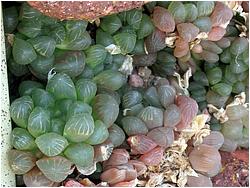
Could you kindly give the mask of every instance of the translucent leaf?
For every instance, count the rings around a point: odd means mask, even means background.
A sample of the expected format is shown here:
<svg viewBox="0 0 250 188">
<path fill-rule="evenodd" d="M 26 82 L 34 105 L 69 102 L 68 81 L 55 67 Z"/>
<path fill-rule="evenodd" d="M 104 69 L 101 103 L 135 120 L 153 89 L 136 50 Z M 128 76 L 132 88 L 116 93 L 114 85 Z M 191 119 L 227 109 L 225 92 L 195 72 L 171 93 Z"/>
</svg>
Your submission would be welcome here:
<svg viewBox="0 0 250 188">
<path fill-rule="evenodd" d="M 148 129 L 146 125 L 142 120 L 137 117 L 131 116 L 127 116 L 125 117 L 121 120 L 121 122 L 122 126 L 125 132 L 128 136 L 131 136 L 141 134 L 146 134 L 148 131 Z"/>
<path fill-rule="evenodd" d="M 113 184 L 121 182 L 125 180 L 126 178 L 126 170 L 124 169 L 120 170 L 116 168 L 111 168 L 105 171 L 101 174 L 100 179 L 105 182 L 108 182 L 109 184 Z"/>
<path fill-rule="evenodd" d="M 198 16 L 198 17 L 203 16 L 208 16 L 213 12 L 214 6 L 215 6 L 213 1 L 199 1 L 201 2 L 197 2 Z"/>
<path fill-rule="evenodd" d="M 64 121 L 61 120 L 57 118 L 53 118 L 55 119 L 51 119 L 51 132 L 58 133 L 56 134 L 63 135 L 64 125 L 65 125 Z"/>
<path fill-rule="evenodd" d="M 91 165 L 92 163 L 93 165 L 94 154 L 94 150 L 92 146 L 88 144 L 82 143 L 74 143 L 69 145 L 64 152 L 64 154 L 69 160 L 75 164 L 80 166 L 82 167 L 86 167 Z"/>
<path fill-rule="evenodd" d="M 220 54 L 224 51 L 218 46 L 217 46 L 215 42 L 210 41 L 206 40 L 202 40 L 201 43 L 200 43 L 203 49 L 217 54 Z"/>
<path fill-rule="evenodd" d="M 42 26 L 40 21 L 30 20 L 26 20 L 28 21 L 23 21 L 18 24 L 17 30 L 24 35 L 30 38 L 33 38 L 37 36 L 41 33 L 41 28 Z"/>
<path fill-rule="evenodd" d="M 29 73 L 29 69 L 28 69 L 27 65 L 24 65 L 16 63 L 12 57 L 8 59 L 7 64 L 8 68 L 11 73 L 17 77 L 19 77 Z"/>
<path fill-rule="evenodd" d="M 119 106 L 114 98 L 109 95 L 105 94 L 99 94 L 94 98 L 93 107 L 93 114 L 95 118 L 100 120 L 102 121 L 109 127 L 114 123 L 118 116 L 119 110 Z"/>
<path fill-rule="evenodd" d="M 211 31 L 212 27 L 212 23 L 210 18 L 208 17 L 200 17 L 196 19 L 193 23 L 194 25 L 198 27 L 201 32 L 207 32 Z"/>
<path fill-rule="evenodd" d="M 96 162 L 95 162 L 89 166 L 84 167 L 80 166 L 76 166 L 77 169 L 81 174 L 86 175 L 90 175 L 94 173 L 97 169 L 96 164 Z"/>
<path fill-rule="evenodd" d="M 157 145 L 152 139 L 147 136 L 143 135 L 137 135 L 133 136 L 130 136 L 127 140 L 127 141 L 129 144 L 131 149 L 131 153 L 134 154 L 144 154 L 155 148 Z"/>
<path fill-rule="evenodd" d="M 221 149 L 219 148 L 223 145 L 224 141 L 224 136 L 218 131 L 211 131 L 209 135 L 203 138 L 203 142 L 201 143 L 208 145 L 209 145 L 217 149 Z"/>
<path fill-rule="evenodd" d="M 166 127 L 158 127 L 154 129 L 153 129 L 147 133 L 147 136 L 150 138 L 158 145 L 165 148 L 168 147 L 169 147 L 173 144 L 174 138 L 174 133 L 172 128 Z"/>
<path fill-rule="evenodd" d="M 66 36 L 65 40 L 59 44 L 56 45 L 57 48 L 67 50 L 84 50 L 88 48 L 91 44 L 91 38 L 87 31 L 86 31 L 80 36 L 76 36 L 79 35 L 75 33 L 69 34 L 69 32 Z"/>
<path fill-rule="evenodd" d="M 211 87 L 211 89 L 217 93 L 222 96 L 226 96 L 230 95 L 230 94 L 232 91 L 232 86 L 229 85 L 225 83 L 220 82 L 222 83 L 217 83 L 217 84 Z"/>
<path fill-rule="evenodd" d="M 82 142 L 88 139 L 90 136 L 94 131 L 94 121 L 91 115 L 86 113 L 81 113 L 83 114 L 77 114 L 73 116 L 71 116 L 67 122 L 66 122 L 63 135 L 65 137 L 70 141 L 73 142 Z"/>
<path fill-rule="evenodd" d="M 70 32 L 70 35 L 75 36 L 77 38 L 81 37 L 84 33 L 86 30 L 88 23 L 87 21 L 83 20 L 67 20 L 65 26 L 66 29 L 69 34 Z"/>
<path fill-rule="evenodd" d="M 166 109 L 164 113 L 164 126 L 167 127 L 173 128 L 174 127 L 181 121 L 181 114 L 180 109 L 174 104 L 170 104 L 172 105 L 169 105 Z"/>
<path fill-rule="evenodd" d="M 229 97 L 230 96 L 222 96 L 217 93 L 212 91 L 213 90 L 209 90 L 206 95 L 206 99 L 208 104 L 212 104 L 219 108 L 224 106 Z"/>
<path fill-rule="evenodd" d="M 205 145 L 206 144 L 201 144 L 193 149 L 189 155 L 189 160 L 194 170 L 195 170 L 207 176 L 212 177 L 219 173 L 221 166 L 221 158 L 220 154 L 217 149 L 211 146 Z"/>
<path fill-rule="evenodd" d="M 51 57 L 54 52 L 56 45 L 56 41 L 52 38 L 48 36 L 41 36 L 34 38 L 27 41 L 29 42 L 33 45 L 34 49 L 41 55 L 47 57 Z"/>
<path fill-rule="evenodd" d="M 56 157 L 43 158 L 38 160 L 36 163 L 38 167 L 46 177 L 50 180 L 54 182 L 61 182 L 66 179 L 67 176 L 73 172 L 73 170 L 71 167 L 72 163 L 65 158 L 60 156 L 54 156 Z"/>
<path fill-rule="evenodd" d="M 223 38 L 224 34 L 225 36 L 226 30 L 224 28 L 217 26 L 219 27 L 213 27 L 209 33 L 208 34 L 208 40 L 213 41 L 218 41 Z"/>
<path fill-rule="evenodd" d="M 45 109 L 49 108 L 54 107 L 55 103 L 55 101 L 52 95 L 43 89 L 37 88 L 35 89 L 33 89 L 32 94 L 32 99 L 34 103 L 35 106 L 39 106 L 45 108 Z"/>
<path fill-rule="evenodd" d="M 208 79 L 205 73 L 201 71 L 196 71 L 194 75 L 193 76 L 194 81 L 199 82 L 203 85 L 206 86 L 210 85 L 209 84 Z"/>
<path fill-rule="evenodd" d="M 157 90 L 161 104 L 166 108 L 169 105 L 174 103 L 174 101 L 176 93 L 175 88 L 169 85 L 162 85 L 164 86 L 160 86 Z"/>
<path fill-rule="evenodd" d="M 206 72 L 208 80 L 211 85 L 213 85 L 221 81 L 222 77 L 222 70 L 218 67 L 214 67 L 216 68 L 211 69 Z"/>
<path fill-rule="evenodd" d="M 162 126 L 163 124 L 163 111 L 159 108 L 157 108 L 152 106 L 148 106 L 143 109 L 142 110 L 137 116 L 144 122 L 149 130 L 153 129 L 153 128 Z M 133 125 L 132 123 L 130 126 Z"/>
<path fill-rule="evenodd" d="M 86 113 L 91 114 L 92 112 L 92 107 L 88 105 L 88 104 L 81 101 L 75 101 L 71 103 L 68 108 L 71 109 L 67 111 L 67 118 L 65 119 L 68 119 L 73 116 L 79 114 Z"/>
<path fill-rule="evenodd" d="M 137 40 L 134 48 L 132 52 L 131 53 L 136 55 L 140 55 L 145 54 L 144 44 L 144 40 Z"/>
<path fill-rule="evenodd" d="M 173 32 L 175 28 L 175 22 L 173 17 L 169 12 L 168 10 L 162 7 L 158 6 L 156 6 L 155 8 L 154 6 L 153 18 L 153 22 L 156 27 L 160 30 L 164 32 Z"/>
<path fill-rule="evenodd" d="M 111 45 L 109 44 L 114 44 L 114 40 L 110 34 L 101 30 L 102 29 L 97 29 L 96 34 L 96 44 L 99 44 L 105 46 L 105 47 Z"/>
<path fill-rule="evenodd" d="M 52 94 L 55 98 L 56 100 L 65 99 L 76 99 L 77 97 L 76 90 L 73 82 L 69 76 L 63 73 L 59 73 L 55 75 L 48 81 L 46 88 L 46 90 Z"/>
<path fill-rule="evenodd" d="M 52 29 L 49 34 L 49 36 L 51 36 L 56 42 L 56 44 L 60 44 L 61 43 L 65 40 L 66 34 L 65 27 L 64 29 L 63 25 L 58 25 Z"/>
<path fill-rule="evenodd" d="M 83 53 L 79 51 L 67 51 L 63 52 L 55 58 L 55 64 L 54 69 L 55 71 L 60 73 L 64 73 L 68 75 L 73 78 L 81 74 L 84 69 L 85 65 L 85 61 L 86 61 L 84 53 Z"/>
<path fill-rule="evenodd" d="M 242 105 L 235 105 L 233 106 L 228 106 L 226 110 L 226 113 L 230 121 L 231 120 L 237 120 L 241 119 L 245 116 L 247 116 L 249 112 L 247 108 Z"/>
<path fill-rule="evenodd" d="M 137 31 L 137 35 L 138 39 L 144 39 L 142 38 L 146 37 L 151 34 L 154 30 L 154 26 L 150 18 L 150 17 L 145 14 L 144 15 L 143 13 L 142 18 L 139 29 Z"/>
<path fill-rule="evenodd" d="M 162 160 L 163 159 L 163 155 L 164 149 L 158 146 L 158 147 L 155 148 L 149 152 L 141 156 L 139 159 L 141 161 L 146 165 L 151 166 L 155 166 L 159 164 Z"/>
<path fill-rule="evenodd" d="M 238 55 L 242 53 L 247 50 L 249 43 L 248 45 L 248 40 L 246 38 L 242 37 L 237 37 L 232 43 L 230 47 L 230 51 L 232 54 L 237 56 Z"/>
<path fill-rule="evenodd" d="M 37 10 L 33 8 L 26 2 L 22 4 L 20 11 L 20 19 L 23 20 L 29 20 L 31 19 L 36 20 L 43 14 Z"/>
<path fill-rule="evenodd" d="M 38 78 L 44 80 L 46 80 L 49 72 L 53 67 L 55 58 L 53 54 L 51 57 L 46 57 L 39 55 L 38 55 L 36 59 L 29 64 L 29 69 L 32 73 L 34 75 Z"/>
<path fill-rule="evenodd" d="M 14 6 L 6 8 L 3 9 L 3 20 L 4 32 L 7 33 L 11 33 L 15 30 L 18 23 L 18 12 L 16 7 Z"/>
<path fill-rule="evenodd" d="M 104 169 L 106 169 L 110 166 L 116 166 L 128 163 L 128 161 L 130 157 L 130 156 L 127 150 L 125 149 L 114 149 L 111 156 L 110 157 L 107 161 L 104 161 L 103 166 Z"/>
<path fill-rule="evenodd" d="M 28 127 L 27 125 L 28 130 L 32 136 L 37 137 L 47 132 L 49 132 L 50 128 L 50 116 L 48 111 L 40 107 L 35 107 L 31 113 L 28 120 Z"/>
<path fill-rule="evenodd" d="M 15 149 L 20 150 L 32 150 L 36 148 L 35 140 L 34 139 L 26 129 L 20 128 L 14 128 L 11 133 L 11 144 Z"/>
<path fill-rule="evenodd" d="M 229 47 L 231 44 L 231 42 L 228 38 L 224 37 L 222 39 L 216 42 L 216 43 L 219 47 L 224 49 Z"/>
<path fill-rule="evenodd" d="M 24 182 L 27 187 L 49 187 L 58 186 L 58 184 L 50 180 L 36 167 L 33 168 L 33 169 L 28 172 L 29 173 L 24 174 L 23 178 Z"/>
<path fill-rule="evenodd" d="M 86 50 L 86 64 L 87 64 L 91 67 L 93 68 L 100 64 L 104 62 L 105 59 L 107 54 L 107 50 L 101 45 L 97 44 L 92 46 Z"/>
<path fill-rule="evenodd" d="M 40 83 L 35 81 L 29 80 L 24 80 L 26 81 L 22 81 L 18 88 L 18 93 L 19 91 L 20 96 L 24 96 L 27 95 L 31 96 L 33 90 L 37 88 L 41 88 L 41 89 L 45 87 Z"/>
<path fill-rule="evenodd" d="M 10 110 L 10 115 L 12 119 L 18 127 L 19 126 L 23 128 L 26 128 L 28 124 L 28 120 L 29 116 L 32 111 L 34 107 L 33 101 L 32 101 L 31 97 L 27 96 L 23 96 L 15 100 L 11 103 Z"/>
<path fill-rule="evenodd" d="M 198 10 L 196 6 L 194 4 L 190 3 L 185 3 L 187 4 L 184 4 L 186 14 L 185 21 L 188 22 L 193 22 L 195 19 L 196 21 L 196 19 L 198 15 Z"/>
<path fill-rule="evenodd" d="M 126 80 L 126 76 L 121 73 L 117 71 L 109 70 L 104 70 L 106 71 L 102 71 L 101 73 L 94 77 L 93 81 L 98 85 L 107 89 L 113 90 L 113 91 L 117 90 L 122 87 L 125 84 Z"/>
<path fill-rule="evenodd" d="M 127 11 L 126 15 L 126 19 L 127 23 L 133 27 L 135 29 L 139 29 L 140 24 L 142 19 L 142 10 L 137 9 L 134 9 Z"/>
<path fill-rule="evenodd" d="M 204 52 L 200 53 L 202 58 L 207 62 L 210 63 L 214 63 L 219 61 L 219 56 L 215 53 L 208 51 L 204 50 L 202 51 Z"/>
<path fill-rule="evenodd" d="M 42 135 L 38 137 L 37 137 L 35 141 L 37 145 L 41 152 L 45 154 L 47 156 L 54 156 L 58 155 L 63 152 L 63 151 L 68 145 L 68 141 L 62 136 L 55 133 L 47 133 Z"/>
<path fill-rule="evenodd" d="M 232 56 L 230 52 L 230 48 L 228 48 L 224 50 L 220 55 L 220 61 L 226 64 L 229 64 L 232 58 Z"/>
<path fill-rule="evenodd" d="M 100 26 L 103 30 L 104 31 L 110 34 L 112 34 L 116 32 L 122 25 L 121 21 L 117 15 L 108 15 L 110 16 L 106 16 L 103 18 L 101 20 Z"/>
<path fill-rule="evenodd" d="M 192 176 L 188 176 L 187 181 L 187 185 L 190 187 L 213 187 L 213 184 L 210 178 L 201 174 L 197 173 L 198 175 L 198 177 Z"/>
<path fill-rule="evenodd" d="M 189 46 L 188 42 L 180 38 L 176 40 L 175 43 L 174 56 L 178 58 L 182 57 L 188 54 L 189 50 Z"/>
<path fill-rule="evenodd" d="M 112 153 L 114 146 L 110 140 L 109 139 L 107 140 L 101 144 L 94 146 L 94 161 L 98 162 L 102 161 L 104 161 L 108 160 L 110 156 Z M 125 139 L 125 134 L 124 137 L 123 142 Z M 96 163 L 98 164 L 100 163 Z"/>
<path fill-rule="evenodd" d="M 120 48 L 123 54 L 126 54 L 132 52 L 136 43 L 136 36 L 135 34 L 125 33 L 121 33 L 114 35 L 114 37 L 113 37 L 115 41 L 115 42 Z"/>
<path fill-rule="evenodd" d="M 105 125 L 102 121 L 98 120 L 95 121 L 95 126 L 93 134 L 88 138 L 85 142 L 91 145 L 95 145 L 103 143 L 109 136 L 109 131 L 108 133 L 107 125 Z"/>
<path fill-rule="evenodd" d="M 125 134 L 124 132 L 118 125 L 114 124 L 108 129 L 109 135 L 108 140 L 110 140 L 114 146 L 114 147 L 118 147 L 119 146 L 124 142 L 125 138 Z"/>
<path fill-rule="evenodd" d="M 179 34 L 179 36 L 183 38 L 185 40 L 189 42 L 193 41 L 197 36 L 199 33 L 199 28 L 194 25 L 195 24 L 189 23 L 181 23 L 177 25 L 177 30 Z"/>
<path fill-rule="evenodd" d="M 144 94 L 144 98 L 148 104 L 153 106 L 160 107 L 161 107 L 161 105 L 157 91 L 158 90 L 154 87 L 151 87 L 147 89 Z"/>
<path fill-rule="evenodd" d="M 30 63 L 37 58 L 37 55 L 31 44 L 26 41 L 23 40 L 18 38 L 15 38 L 12 51 L 13 55 L 13 57 L 16 63 L 25 65 Z"/>
<path fill-rule="evenodd" d="M 186 13 L 184 4 L 181 2 L 176 2 L 174 1 L 170 3 L 168 7 L 168 11 L 171 13 L 174 18 L 176 24 L 181 23 L 185 21 Z M 198 9 L 199 11 L 199 8 Z"/>
<path fill-rule="evenodd" d="M 236 56 L 237 57 L 232 57 L 231 61 L 229 66 L 232 73 L 239 74 L 244 72 L 248 70 L 248 65 L 247 65 L 241 60 Z"/>
<path fill-rule="evenodd" d="M 33 155 L 32 153 L 28 152 L 20 151 L 12 149 L 12 150 L 9 151 L 8 156 L 9 164 L 11 168 L 14 173 L 19 175 L 27 173 L 30 170 L 35 166 L 36 159 Z"/>
<path fill-rule="evenodd" d="M 181 122 L 176 126 L 178 130 L 181 130 L 189 126 L 195 116 L 197 115 L 198 111 L 198 106 L 196 101 L 189 97 L 185 96 L 179 95 L 176 100 L 176 104 L 179 108 L 181 112 Z"/>
<path fill-rule="evenodd" d="M 240 94 L 241 92 L 245 92 L 245 84 L 242 82 L 236 82 L 232 87 L 232 93 Z"/>
<path fill-rule="evenodd" d="M 132 91 L 129 91 L 123 95 L 122 100 L 122 105 L 124 109 L 127 108 L 129 108 L 141 102 L 142 101 L 142 97 L 141 93 L 135 90 L 130 90 Z"/>
<path fill-rule="evenodd" d="M 165 48 L 166 46 L 165 42 L 166 34 L 163 32 L 157 29 L 155 29 L 155 31 L 153 33 L 146 37 L 145 41 L 145 45 L 148 53 L 153 53 L 161 50 Z"/>
<path fill-rule="evenodd" d="M 213 12 L 210 17 L 212 22 L 213 26 L 219 26 L 225 24 L 232 19 L 233 15 L 233 11 L 226 5 L 222 2 L 216 2 L 216 4 L 214 8 Z"/>
</svg>

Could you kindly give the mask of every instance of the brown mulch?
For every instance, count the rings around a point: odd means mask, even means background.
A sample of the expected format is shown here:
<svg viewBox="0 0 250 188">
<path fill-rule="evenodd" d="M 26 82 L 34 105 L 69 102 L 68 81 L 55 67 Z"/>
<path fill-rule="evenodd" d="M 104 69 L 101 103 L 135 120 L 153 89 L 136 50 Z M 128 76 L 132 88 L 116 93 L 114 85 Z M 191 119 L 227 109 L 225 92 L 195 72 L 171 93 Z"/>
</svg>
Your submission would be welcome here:
<svg viewBox="0 0 250 188">
<path fill-rule="evenodd" d="M 222 152 L 221 150 L 222 164 L 222 169 L 220 173 L 214 177 L 212 178 L 213 186 L 216 187 L 248 187 L 249 185 L 249 151 L 247 150 L 238 150 L 232 153 L 226 152 Z"/>
</svg>

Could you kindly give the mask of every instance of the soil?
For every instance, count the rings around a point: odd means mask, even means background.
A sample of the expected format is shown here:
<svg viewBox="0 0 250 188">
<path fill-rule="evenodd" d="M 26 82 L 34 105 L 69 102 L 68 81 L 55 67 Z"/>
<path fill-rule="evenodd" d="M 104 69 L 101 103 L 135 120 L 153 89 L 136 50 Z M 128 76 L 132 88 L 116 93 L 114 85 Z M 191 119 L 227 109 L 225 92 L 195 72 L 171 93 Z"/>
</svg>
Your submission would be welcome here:
<svg viewBox="0 0 250 188">
<path fill-rule="evenodd" d="M 222 169 L 220 173 L 214 177 L 212 179 L 214 188 L 215 187 L 248 187 L 249 185 L 249 151 L 247 150 L 236 150 L 236 151 L 232 153 L 226 152 L 222 152 L 221 150 L 222 164 Z"/>
</svg>

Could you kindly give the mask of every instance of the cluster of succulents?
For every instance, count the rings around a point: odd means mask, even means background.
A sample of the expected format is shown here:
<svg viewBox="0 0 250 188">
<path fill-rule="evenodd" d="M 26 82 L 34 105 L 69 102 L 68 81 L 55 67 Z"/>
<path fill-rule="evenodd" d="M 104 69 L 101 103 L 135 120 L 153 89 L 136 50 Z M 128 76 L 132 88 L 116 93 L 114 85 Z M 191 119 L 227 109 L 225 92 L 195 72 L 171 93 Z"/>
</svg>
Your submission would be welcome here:
<svg viewBox="0 0 250 188">
<path fill-rule="evenodd" d="M 136 186 L 149 177 L 151 170 L 164 164 L 167 151 L 176 143 L 182 133 L 193 132 L 191 125 L 198 114 L 207 114 L 207 104 L 211 105 L 215 108 L 226 108 L 224 115 L 229 119 L 222 121 L 211 113 L 210 124 L 211 131 L 206 130 L 200 133 L 204 138 L 197 144 L 193 135 L 189 142 L 181 144 L 189 147 L 184 156 L 196 174 L 192 176 L 183 173 L 177 177 L 189 186 L 213 186 L 210 178 L 219 173 L 221 166 L 221 158 L 219 150 L 232 152 L 238 147 L 248 148 L 248 107 L 242 103 L 248 102 L 248 81 L 249 43 L 247 38 L 240 36 L 239 27 L 235 27 L 235 16 L 230 8 L 222 2 L 154 2 L 147 3 L 140 9 L 134 9 L 103 17 L 91 23 L 83 20 L 58 20 L 44 15 L 24 2 L 19 6 L 12 6 L 3 9 L 3 18 L 6 37 L 6 56 L 8 65 L 11 96 L 10 114 L 13 122 L 13 129 L 11 135 L 12 148 L 9 154 L 9 163 L 17 177 L 23 179 L 25 186 L 52 186 L 67 185 L 67 181 L 76 174 L 89 178 L 87 186 L 103 186 L 101 182 L 106 182 L 108 186 Z M 237 105 L 228 105 L 236 94 L 247 93 L 246 101 Z M 20 86 L 13 89 L 14 84 Z"/>
</svg>

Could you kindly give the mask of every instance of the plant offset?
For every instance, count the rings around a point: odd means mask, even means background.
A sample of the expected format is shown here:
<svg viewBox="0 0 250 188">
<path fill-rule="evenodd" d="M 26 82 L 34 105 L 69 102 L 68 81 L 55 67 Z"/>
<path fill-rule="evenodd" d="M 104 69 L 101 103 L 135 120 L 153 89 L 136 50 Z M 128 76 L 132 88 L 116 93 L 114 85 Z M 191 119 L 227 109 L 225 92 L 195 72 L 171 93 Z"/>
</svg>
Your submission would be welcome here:
<svg viewBox="0 0 250 188">
<path fill-rule="evenodd" d="M 11 103 L 10 112 L 12 123 L 11 143 L 13 147 L 8 154 L 10 167 L 16 175 L 17 185 L 36 186 L 166 186 L 212 186 L 211 178 L 217 175 L 222 168 L 220 151 L 234 152 L 238 147 L 248 149 L 249 114 L 248 103 L 249 56 L 248 25 L 248 2 L 237 3 L 217 2 L 179 2 L 147 2 L 143 7 L 103 17 L 90 23 L 83 20 L 67 20 L 61 21 L 44 15 L 24 2 L 15 6 L 4 6 L 3 17 Z"/>
</svg>

